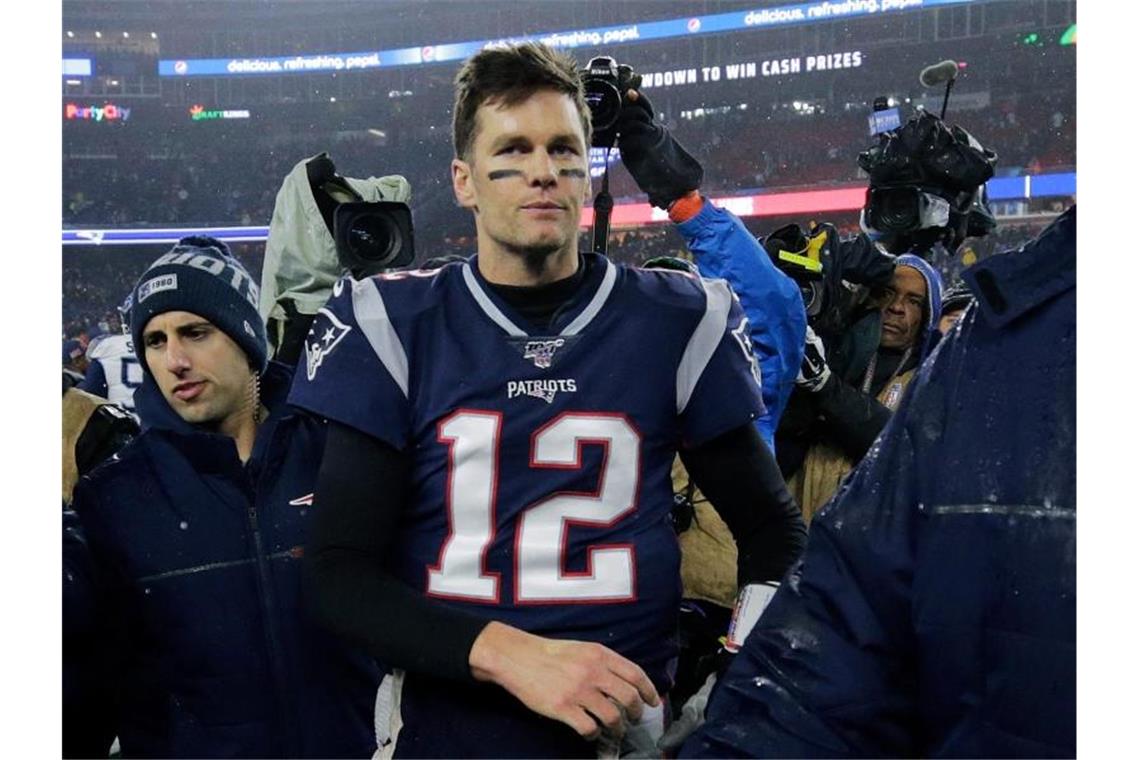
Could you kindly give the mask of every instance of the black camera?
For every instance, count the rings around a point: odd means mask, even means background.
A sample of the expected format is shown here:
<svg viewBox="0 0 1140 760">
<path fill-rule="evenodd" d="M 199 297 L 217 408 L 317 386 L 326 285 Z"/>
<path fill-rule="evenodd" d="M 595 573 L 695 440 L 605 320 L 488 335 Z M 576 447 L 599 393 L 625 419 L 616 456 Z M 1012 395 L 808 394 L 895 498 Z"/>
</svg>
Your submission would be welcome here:
<svg viewBox="0 0 1140 760">
<path fill-rule="evenodd" d="M 920 253 L 938 242 L 954 250 L 967 235 L 967 220 L 972 206 L 985 203 L 979 197 L 979 191 L 994 174 L 996 155 L 959 126 L 948 127 L 941 119 L 926 111 L 921 111 L 901 126 L 878 135 L 876 144 L 858 155 L 858 165 L 870 175 L 870 186 L 862 218 L 863 226 L 870 232 L 881 233 L 883 242 L 894 254 L 910 248 Z"/>
<path fill-rule="evenodd" d="M 871 187 L 876 187 L 906 184 L 925 185 L 939 188 L 949 193 L 971 192 L 993 177 L 996 154 L 982 146 L 976 139 L 960 126 L 948 127 L 943 121 L 927 111 L 921 111 L 898 128 L 878 135 L 877 144 L 858 155 L 858 165 L 870 175 Z"/>
<path fill-rule="evenodd" d="M 358 201 L 338 204 L 334 213 L 334 238 L 339 262 L 358 278 L 378 273 L 384 270 L 406 266 L 412 263 L 415 255 L 411 212 L 406 203 L 391 201 Z"/>
<path fill-rule="evenodd" d="M 413 228 L 410 208 L 405 203 L 392 201 L 365 201 L 352 185 L 338 174 L 328 153 L 320 153 L 306 164 L 307 178 L 315 201 L 330 234 L 334 239 L 338 262 L 358 279 L 376 274 L 385 270 L 410 265 L 414 259 Z"/>
<path fill-rule="evenodd" d="M 591 59 L 580 72 L 584 89 L 585 99 L 591 113 L 594 138 L 591 144 L 595 147 L 610 147 L 612 140 L 606 143 L 606 133 L 613 128 L 618 119 L 627 89 L 640 89 L 642 77 L 634 72 L 631 66 L 617 63 L 613 58 L 606 56 L 598 56 Z M 599 142 L 599 135 L 603 136 Z"/>
<path fill-rule="evenodd" d="M 824 265 L 830 263 L 837 235 L 832 224 L 813 229 L 809 238 L 797 224 L 792 223 L 781 227 L 759 240 L 776 267 L 795 282 L 799 288 L 808 317 L 813 318 L 821 312 L 825 299 Z"/>
<path fill-rule="evenodd" d="M 865 209 L 865 219 L 868 226 L 883 233 L 903 233 L 927 228 L 948 226 L 950 222 L 950 202 L 934 193 L 926 192 L 921 187 L 910 185 L 871 188 L 868 193 L 868 199 Z"/>
</svg>

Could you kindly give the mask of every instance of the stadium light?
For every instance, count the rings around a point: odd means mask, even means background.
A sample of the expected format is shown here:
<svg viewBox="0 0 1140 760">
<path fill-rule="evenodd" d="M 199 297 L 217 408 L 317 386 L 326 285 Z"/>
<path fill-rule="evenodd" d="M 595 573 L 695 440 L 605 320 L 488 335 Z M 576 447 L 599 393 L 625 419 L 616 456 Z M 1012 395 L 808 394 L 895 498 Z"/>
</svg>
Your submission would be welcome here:
<svg viewBox="0 0 1140 760">
<path fill-rule="evenodd" d="M 102 35 L 101 31 L 95 31 L 95 37 L 99 39 L 103 38 L 102 37 Z"/>
<path fill-rule="evenodd" d="M 124 38 L 129 38 L 129 32 L 125 31 L 122 34 Z"/>
<path fill-rule="evenodd" d="M 152 31 L 150 34 L 151 38 L 153 39 L 157 39 L 158 36 L 157 33 Z"/>
<path fill-rule="evenodd" d="M 331 103 L 335 103 L 336 101 L 336 97 L 334 96 L 332 97 L 330 97 L 329 100 Z"/>
<path fill-rule="evenodd" d="M 69 38 L 74 38 L 75 35 L 73 31 L 67 31 L 66 33 L 68 37 Z"/>
</svg>

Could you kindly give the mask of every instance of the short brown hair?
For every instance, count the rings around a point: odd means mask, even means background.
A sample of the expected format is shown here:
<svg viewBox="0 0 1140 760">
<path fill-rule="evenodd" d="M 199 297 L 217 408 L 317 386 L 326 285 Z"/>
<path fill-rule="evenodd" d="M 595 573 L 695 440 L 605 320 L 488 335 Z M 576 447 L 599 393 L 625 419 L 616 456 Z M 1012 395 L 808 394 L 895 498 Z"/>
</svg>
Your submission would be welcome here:
<svg viewBox="0 0 1140 760">
<path fill-rule="evenodd" d="M 591 138 L 590 113 L 585 100 L 577 65 L 574 59 L 541 43 L 527 42 L 521 44 L 485 49 L 468 59 L 456 75 L 453 114 L 453 137 L 456 156 L 465 160 L 476 136 L 476 112 L 481 105 L 493 100 L 508 106 L 518 105 L 539 90 L 551 90 L 571 96 L 579 113 L 587 145 Z"/>
</svg>

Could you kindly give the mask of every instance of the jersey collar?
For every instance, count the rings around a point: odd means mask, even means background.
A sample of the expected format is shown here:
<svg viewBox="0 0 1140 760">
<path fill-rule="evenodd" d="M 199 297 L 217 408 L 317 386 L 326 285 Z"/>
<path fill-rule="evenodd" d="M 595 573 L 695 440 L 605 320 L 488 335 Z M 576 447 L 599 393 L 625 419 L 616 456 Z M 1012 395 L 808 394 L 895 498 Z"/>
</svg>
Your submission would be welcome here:
<svg viewBox="0 0 1140 760">
<path fill-rule="evenodd" d="M 597 316 L 613 291 L 617 276 L 617 269 L 608 259 L 598 254 L 588 253 L 582 255 L 582 266 L 591 266 L 581 286 L 571 299 L 571 307 L 556 319 L 556 323 L 570 319 L 557 334 L 564 337 L 577 335 Z M 478 271 L 477 256 L 462 264 L 462 271 L 464 283 L 478 307 L 496 324 L 511 337 L 526 337 L 531 334 L 519 326 L 528 323 L 516 315 L 511 307 L 497 295 Z"/>
</svg>

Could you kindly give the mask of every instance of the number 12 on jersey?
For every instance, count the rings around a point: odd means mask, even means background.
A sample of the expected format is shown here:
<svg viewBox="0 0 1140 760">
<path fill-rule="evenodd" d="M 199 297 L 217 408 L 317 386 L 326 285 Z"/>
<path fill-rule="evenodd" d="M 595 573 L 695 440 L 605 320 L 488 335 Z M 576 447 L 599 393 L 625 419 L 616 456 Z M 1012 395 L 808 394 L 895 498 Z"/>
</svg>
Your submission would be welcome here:
<svg viewBox="0 0 1140 760">
<path fill-rule="evenodd" d="M 631 601 L 635 599 L 635 549 L 629 544 L 591 545 L 587 550 L 586 570 L 572 573 L 565 568 L 568 531 L 572 525 L 610 527 L 635 510 L 640 468 L 640 434 L 622 414 L 567 412 L 541 427 L 531 438 L 530 467 L 534 469 L 580 469 L 583 445 L 601 445 L 606 449 L 596 493 L 556 492 L 525 508 L 518 518 L 514 551 L 514 604 L 534 604 Z M 433 596 L 488 603 L 500 602 L 500 574 L 486 571 L 485 554 L 495 538 L 499 454 L 502 413 L 461 409 L 438 423 L 439 441 L 449 447 L 446 497 L 450 528 L 435 566 L 429 568 L 427 592 Z"/>
</svg>

